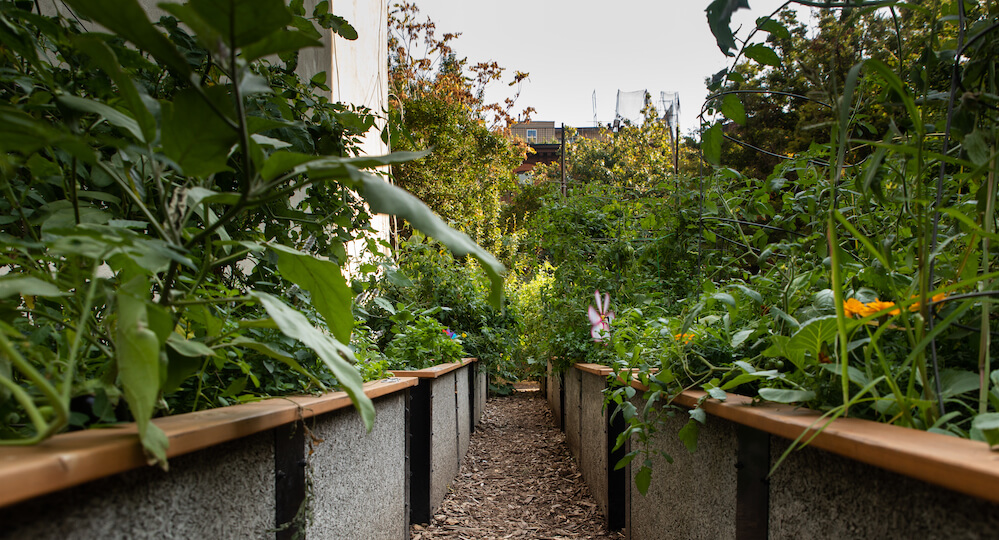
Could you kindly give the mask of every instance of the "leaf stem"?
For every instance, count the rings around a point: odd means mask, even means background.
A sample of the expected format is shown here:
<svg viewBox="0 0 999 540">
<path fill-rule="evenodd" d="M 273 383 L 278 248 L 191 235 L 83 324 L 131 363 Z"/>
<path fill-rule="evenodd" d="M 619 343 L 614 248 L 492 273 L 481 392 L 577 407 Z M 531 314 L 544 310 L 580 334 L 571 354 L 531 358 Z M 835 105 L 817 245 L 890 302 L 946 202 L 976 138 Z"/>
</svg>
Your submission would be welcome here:
<svg viewBox="0 0 999 540">
<path fill-rule="evenodd" d="M 56 416 L 43 432 L 36 434 L 40 441 L 65 426 L 68 421 L 68 402 L 63 402 L 57 389 L 29 363 L 21 355 L 3 333 L 0 331 L 0 354 L 7 356 L 13 367 L 19 371 L 39 390 L 52 406 Z"/>
<path fill-rule="evenodd" d="M 100 260 L 94 262 L 90 278 L 90 282 L 83 304 L 80 309 L 80 316 L 70 349 L 68 353 L 66 372 L 64 376 L 62 392 L 62 398 L 65 403 L 69 403 L 72 391 L 72 387 L 75 376 L 77 357 L 82 339 L 82 334 L 86 333 L 86 322 L 91 316 L 91 309 L 96 295 L 97 285 L 99 280 L 97 274 L 100 264 Z"/>
</svg>

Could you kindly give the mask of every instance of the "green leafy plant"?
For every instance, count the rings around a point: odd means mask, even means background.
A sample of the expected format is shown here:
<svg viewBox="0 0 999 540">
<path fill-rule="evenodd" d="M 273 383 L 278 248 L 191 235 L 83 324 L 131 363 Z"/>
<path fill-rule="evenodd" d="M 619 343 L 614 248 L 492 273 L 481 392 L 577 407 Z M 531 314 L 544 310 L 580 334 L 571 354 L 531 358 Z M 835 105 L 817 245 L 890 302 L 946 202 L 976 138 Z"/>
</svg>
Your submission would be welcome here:
<svg viewBox="0 0 999 540">
<path fill-rule="evenodd" d="M 506 298 L 498 308 L 489 302 L 483 271 L 474 260 L 458 260 L 438 243 L 416 233 L 394 252 L 395 260 L 385 261 L 381 266 L 384 270 L 380 278 L 368 283 L 366 291 L 359 299 L 360 308 L 367 323 L 377 335 L 380 346 L 387 347 L 394 336 L 396 322 L 402 315 L 417 317 L 421 314 L 433 316 L 444 326 L 461 335 L 461 343 L 466 355 L 476 358 L 490 372 L 494 389 L 504 388 L 508 381 L 517 381 L 527 376 L 515 356 L 521 321 L 517 306 Z M 504 288 L 511 287 L 509 278 Z"/>
<path fill-rule="evenodd" d="M 392 369 L 403 369 L 416 370 L 428 368 L 436 364 L 460 361 L 464 354 L 460 340 L 447 335 L 445 327 L 435 319 L 427 315 L 422 315 L 416 318 L 398 316 L 409 311 L 401 311 L 393 317 L 394 325 L 392 329 L 394 336 L 384 352 L 389 359 Z"/>
<path fill-rule="evenodd" d="M 657 399 L 669 412 L 672 396 L 692 387 L 707 391 L 706 398 L 724 400 L 728 391 L 739 391 L 766 401 L 804 404 L 823 413 L 816 427 L 847 415 L 994 443 L 995 373 L 991 366 L 991 299 L 994 295 L 995 108 L 979 106 L 994 87 L 995 7 L 944 2 L 925 9 L 871 3 L 867 10 L 846 2 L 825 4 L 843 11 L 820 11 L 816 32 L 808 36 L 789 14 L 762 16 L 748 38 L 737 45 L 727 27 L 732 11 L 747 6 L 715 1 L 707 15 L 722 51 L 737 50 L 734 66 L 714 76 L 703 112 L 702 150 L 706 161 L 718 167 L 704 179 L 697 207 L 684 209 L 702 223 L 703 236 L 698 255 L 706 278 L 700 294 L 685 301 L 683 311 L 658 323 L 623 318 L 615 356 L 626 379 L 634 373 L 646 388 L 647 411 L 627 405 L 637 392 L 619 383 L 607 395 L 629 422 L 630 436 L 639 440 L 656 430 L 660 409 L 648 410 Z M 665 326 L 677 343 L 645 337 L 642 327 Z M 958 94 L 973 88 L 983 96 L 973 104 Z M 645 460 L 636 479 L 647 488 L 649 469 Z M 625 458 L 651 457 L 655 450 L 645 446 Z M 689 444 L 692 423 L 678 434 Z M 759 167 L 761 154 L 773 169 Z M 954 62 L 955 49 L 968 63 Z"/>
<path fill-rule="evenodd" d="M 503 79 L 505 70 L 495 62 L 471 62 L 458 54 L 450 44 L 459 34 L 435 35 L 435 24 L 429 18 L 421 19 L 418 6 L 411 2 L 391 2 L 389 13 L 389 79 L 390 95 L 389 122 L 392 148 L 403 151 L 433 150 L 430 156 L 393 167 L 395 183 L 417 196 L 449 223 L 505 262 L 511 263 L 518 247 L 518 224 L 504 220 L 504 198 L 518 189 L 514 171 L 523 161 L 528 149 L 525 143 L 510 137 L 508 127 L 514 120 L 511 115 L 517 96 L 508 99 L 502 104 L 485 102 L 484 92 L 487 85 Z M 529 74 L 516 71 L 508 85 L 517 87 Z M 533 109 L 528 108 L 522 114 L 527 117 Z"/>
<path fill-rule="evenodd" d="M 369 111 L 334 103 L 316 93 L 325 86 L 320 76 L 304 82 L 294 73 L 298 49 L 320 44 L 316 22 L 346 38 L 357 37 L 348 23 L 330 14 L 324 1 L 309 18 L 299 1 L 255 0 L 165 5 L 170 15 L 154 25 L 134 0 L 116 3 L 114 10 L 95 0 L 67 1 L 78 18 L 102 25 L 110 34 L 85 33 L 74 20 L 45 17 L 19 9 L 20 3 L 0 2 L 0 53 L 7 68 L 0 75 L 0 164 L 1 218 L 0 337 L 0 444 L 31 444 L 72 425 L 134 418 L 150 459 L 165 466 L 165 439 L 150 418 L 167 410 L 222 405 L 285 391 L 319 391 L 334 383 L 349 394 L 369 427 L 374 417 L 350 348 L 353 292 L 342 275 L 346 241 L 366 237 L 369 211 L 395 214 L 460 254 L 476 257 L 493 284 L 487 297 L 499 304 L 503 266 L 464 235 L 450 228 L 417 199 L 365 169 L 410 160 L 419 154 L 357 157 L 355 143 L 375 122 Z"/>
<path fill-rule="evenodd" d="M 734 391 L 765 401 L 805 405 L 822 413 L 817 428 L 845 415 L 995 443 L 995 416 L 999 401 L 993 355 L 995 281 L 996 67 L 996 6 L 957 2 L 926 4 L 826 2 L 810 32 L 789 12 L 774 11 L 737 39 L 729 28 L 732 13 L 746 3 L 718 0 L 707 9 L 707 18 L 722 51 L 733 56 L 732 65 L 709 80 L 710 95 L 702 108 L 701 149 L 706 168 L 694 178 L 669 173 L 668 167 L 643 169 L 633 156 L 657 163 L 652 145 L 640 141 L 655 141 L 655 113 L 638 132 L 632 125 L 601 141 L 569 146 L 569 196 L 552 195 L 534 217 L 532 247 L 552 275 L 524 313 L 542 312 L 550 326 L 534 329 L 558 372 L 579 361 L 598 361 L 618 368 L 605 398 L 627 422 L 627 433 L 617 442 L 637 441 L 637 449 L 618 465 L 637 462 L 639 488 L 647 488 L 656 451 L 648 442 L 668 415 L 692 415 L 679 435 L 688 448 L 695 448 L 703 410 L 679 410 L 672 399 L 684 390 L 697 389 L 720 401 Z M 593 344 L 585 333 L 586 296 L 594 289 L 611 292 L 617 314 L 607 344 Z M 559 169 L 539 168 L 537 177 L 556 182 Z M 626 383 L 634 378 L 648 391 L 638 391 Z"/>
</svg>

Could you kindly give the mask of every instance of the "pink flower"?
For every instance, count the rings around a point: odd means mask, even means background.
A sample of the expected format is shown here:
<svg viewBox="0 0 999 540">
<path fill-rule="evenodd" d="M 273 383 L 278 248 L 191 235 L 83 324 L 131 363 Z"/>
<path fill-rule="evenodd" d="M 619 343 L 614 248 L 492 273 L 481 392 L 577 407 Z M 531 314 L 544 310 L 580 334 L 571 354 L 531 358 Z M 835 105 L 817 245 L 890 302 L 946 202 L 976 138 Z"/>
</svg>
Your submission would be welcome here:
<svg viewBox="0 0 999 540">
<path fill-rule="evenodd" d="M 609 294 L 604 294 L 602 299 L 599 290 L 595 290 L 595 297 L 596 307 L 590 305 L 588 311 L 588 315 L 591 325 L 591 335 L 594 341 L 599 343 L 603 341 L 610 331 L 610 324 L 613 320 L 615 316 L 614 312 L 608 310 L 610 301 Z"/>
</svg>

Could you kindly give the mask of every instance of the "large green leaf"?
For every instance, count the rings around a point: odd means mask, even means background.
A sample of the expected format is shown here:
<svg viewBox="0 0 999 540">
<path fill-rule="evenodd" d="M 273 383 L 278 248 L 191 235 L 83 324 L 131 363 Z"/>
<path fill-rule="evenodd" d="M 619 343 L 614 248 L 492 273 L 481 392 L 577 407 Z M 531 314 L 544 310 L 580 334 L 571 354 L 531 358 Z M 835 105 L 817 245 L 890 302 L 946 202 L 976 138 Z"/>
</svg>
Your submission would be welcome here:
<svg viewBox="0 0 999 540">
<path fill-rule="evenodd" d="M 950 369 L 940 371 L 940 387 L 943 398 L 951 398 L 966 393 L 978 390 L 981 382 L 979 375 L 973 372 L 962 370 Z"/>
<path fill-rule="evenodd" d="M 636 488 L 642 495 L 645 495 L 650 487 L 652 470 L 647 465 L 643 465 L 636 474 L 634 480 Z"/>
<path fill-rule="evenodd" d="M 809 353 L 816 359 L 824 343 L 829 343 L 837 336 L 837 324 L 835 316 L 826 316 L 813 319 L 804 323 L 800 329 L 792 335 L 786 346 L 788 350 L 799 350 Z"/>
<path fill-rule="evenodd" d="M 137 46 L 138 48 L 148 52 L 159 61 L 173 70 L 185 80 L 189 77 L 192 71 L 189 64 L 169 40 L 156 28 L 152 25 L 143 9 L 136 0 L 66 0 L 69 5 L 78 13 L 106 27 Z"/>
<path fill-rule="evenodd" d="M 756 330 L 752 328 L 748 328 L 737 332 L 733 335 L 731 343 L 731 347 L 734 349 L 738 349 Z"/>
<path fill-rule="evenodd" d="M 66 143 L 70 137 L 69 133 L 59 131 L 15 108 L 0 105 L 0 151 L 7 152 L 19 152 L 25 154 L 37 151 L 38 149 L 58 143 L 64 149 L 68 149 Z M 73 147 L 82 146 L 77 142 Z M 93 160 L 92 155 L 88 162 Z"/>
<path fill-rule="evenodd" d="M 986 135 L 977 126 L 971 133 L 965 136 L 962 145 L 966 151 L 970 160 L 976 165 L 980 166 L 986 164 L 991 157 L 990 146 Z"/>
<path fill-rule="evenodd" d="M 79 224 L 107 224 L 111 218 L 113 214 L 102 210 L 98 207 L 82 201 L 78 204 L 75 211 L 71 202 L 67 200 L 58 200 L 44 206 L 47 215 L 42 222 L 41 229 L 43 233 L 54 233 L 58 231 L 71 231 Z"/>
<path fill-rule="evenodd" d="M 731 294 L 724 292 L 717 292 L 712 295 L 711 298 L 719 301 L 725 304 L 731 308 L 736 308 L 737 306 L 735 299 Z"/>
<path fill-rule="evenodd" d="M 285 31 L 270 35 L 259 41 L 242 49 L 242 57 L 248 62 L 265 56 L 297 51 L 304 48 L 323 46 L 320 41 L 300 31 Z"/>
<path fill-rule="evenodd" d="M 178 19 L 181 22 L 189 27 L 199 41 L 209 52 L 217 57 L 222 57 L 225 53 L 223 46 L 225 40 L 223 36 L 205 20 L 201 16 L 189 3 L 182 4 L 172 3 L 162 3 L 161 8 Z"/>
<path fill-rule="evenodd" d="M 195 186 L 186 191 L 189 206 L 197 206 L 203 203 L 218 203 L 232 205 L 238 204 L 240 199 L 240 195 L 236 193 L 220 193 L 209 189 Z"/>
<path fill-rule="evenodd" d="M 342 388 L 350 397 L 368 429 L 372 429 L 375 412 L 372 402 L 364 393 L 361 375 L 347 360 L 355 360 L 351 349 L 330 336 L 323 333 L 311 325 L 304 315 L 280 301 L 275 297 L 262 292 L 255 292 L 251 295 L 259 300 L 273 320 L 284 334 L 303 343 L 315 352 L 332 372 L 339 382 Z"/>
<path fill-rule="evenodd" d="M 162 101 L 163 127 L 162 140 L 164 153 L 178 164 L 187 176 L 204 176 L 225 170 L 231 148 L 238 141 L 238 134 L 194 89 L 187 89 L 176 94 L 172 102 Z M 206 97 L 212 100 L 218 110 L 230 115 L 232 107 L 231 99 L 223 87 L 213 87 L 205 90 Z"/>
<path fill-rule="evenodd" d="M 853 366 L 848 366 L 847 374 L 850 381 L 863 388 L 870 383 L 869 379 L 865 373 L 859 369 Z M 839 365 L 829 363 L 821 365 L 822 369 L 838 377 L 843 376 Z"/>
<path fill-rule="evenodd" d="M 201 342 L 186 339 L 179 334 L 174 332 L 169 334 L 165 343 L 178 353 L 185 356 L 194 358 L 201 357 L 215 356 L 215 352 L 212 348 Z"/>
<path fill-rule="evenodd" d="M 278 255 L 278 266 L 283 276 L 310 293 L 312 305 L 323 317 L 336 339 L 342 342 L 348 342 L 353 328 L 353 317 L 352 308 L 353 294 L 341 272 L 339 265 L 328 260 L 322 260 L 310 254 L 301 252 L 285 246 L 274 244 L 269 247 Z"/>
<path fill-rule="evenodd" d="M 203 21 L 219 33 L 230 47 L 240 48 L 255 43 L 276 32 L 282 30 L 292 22 L 292 15 L 283 0 L 191 0 L 190 5 Z"/>
<path fill-rule="evenodd" d="M 239 336 L 223 346 L 241 347 L 258 352 L 285 364 L 297 372 L 307 377 L 319 388 L 325 390 L 325 387 L 321 381 L 311 373 L 303 368 L 293 356 L 274 345 L 267 343 L 262 343 L 243 336 Z"/>
<path fill-rule="evenodd" d="M 789 39 L 791 36 L 789 29 L 782 23 L 769 17 L 761 17 L 756 20 L 758 28 L 767 32 L 776 37 L 780 38 Z"/>
<path fill-rule="evenodd" d="M 187 355 L 180 351 L 171 343 L 172 339 L 168 339 L 166 351 L 168 358 L 165 374 L 162 384 L 162 392 L 167 395 L 177 391 L 187 379 L 199 372 L 205 362 L 204 357 L 193 355 Z"/>
<path fill-rule="evenodd" d="M 723 137 L 722 129 L 720 123 L 715 123 L 702 134 L 702 151 L 705 159 L 712 165 L 720 165 L 721 151 L 721 145 Z"/>
<path fill-rule="evenodd" d="M 698 439 L 700 428 L 700 423 L 694 419 L 690 419 L 678 433 L 678 437 L 690 453 L 696 452 Z"/>
<path fill-rule="evenodd" d="M 770 336 L 771 345 L 761 353 L 764 357 L 773 358 L 785 358 L 792 362 L 799 370 L 805 370 L 805 351 L 798 349 L 791 349 L 786 346 L 790 340 L 789 336 L 777 335 Z"/>
<path fill-rule="evenodd" d="M 922 110 L 917 106 L 908 86 L 901 80 L 891 67 L 878 60 L 872 59 L 868 59 L 863 62 L 864 67 L 870 68 L 877 73 L 885 80 L 901 101 L 907 112 L 916 132 L 922 133 L 924 130 Z M 843 108 L 848 108 L 849 100 L 844 98 Z M 844 97 L 848 97 L 845 91 Z"/>
<path fill-rule="evenodd" d="M 143 101 L 138 89 L 134 83 L 123 70 L 116 55 L 102 39 L 89 34 L 82 34 L 73 38 L 73 43 L 83 52 L 90 57 L 91 62 L 97 67 L 107 73 L 115 83 L 131 114 L 140 128 L 143 135 L 139 139 L 146 142 L 154 141 L 156 134 L 156 120 Z"/>
<path fill-rule="evenodd" d="M 505 267 L 490 253 L 479 246 L 465 234 L 452 228 L 417 198 L 406 191 L 388 183 L 378 177 L 368 173 L 362 173 L 361 179 L 357 187 L 359 193 L 368 202 L 373 212 L 391 214 L 404 218 L 416 229 L 436 239 L 449 248 L 455 255 L 462 256 L 470 255 L 478 260 L 491 280 L 491 290 L 489 299 L 495 308 L 500 306 L 503 293 L 503 275 L 506 271 Z"/>
<path fill-rule="evenodd" d="M 144 134 L 137 121 L 127 114 L 114 108 L 99 102 L 75 96 L 67 95 L 63 95 L 56 99 L 62 104 L 68 107 L 84 113 L 92 113 L 101 116 L 112 125 L 128 132 L 139 141 L 146 142 Z"/>
<path fill-rule="evenodd" d="M 761 388 L 758 395 L 765 400 L 780 403 L 787 403 L 806 402 L 815 399 L 816 395 L 813 391 L 769 388 Z"/>
<path fill-rule="evenodd" d="M 0 299 L 17 294 L 25 296 L 43 296 L 47 297 L 68 296 L 68 292 L 63 291 L 56 285 L 34 277 L 17 275 L 17 274 L 5 276 L 0 279 Z"/>
<path fill-rule="evenodd" d="M 780 58 L 772 48 L 762 44 L 754 44 L 746 47 L 744 51 L 745 56 L 761 64 L 770 66 L 779 67 L 781 63 Z"/>
<path fill-rule="evenodd" d="M 732 56 L 731 50 L 736 48 L 735 38 L 730 26 L 732 14 L 739 9 L 750 7 L 747 0 L 713 0 L 706 9 L 707 19 L 711 30 L 716 39 L 717 45 L 721 52 L 727 56 Z"/>
<path fill-rule="evenodd" d="M 289 151 L 277 151 L 269 156 L 260 170 L 260 174 L 262 179 L 269 182 L 285 174 L 292 173 L 304 172 L 303 165 L 323 159 L 323 156 L 319 156 Z"/>
<path fill-rule="evenodd" d="M 123 284 L 118 294 L 119 315 L 116 333 L 116 360 L 118 372 L 125 398 L 136 422 L 140 439 L 150 458 L 150 463 L 158 463 L 165 468 L 168 442 L 165 433 L 151 422 L 160 390 L 160 343 L 155 333 L 149 328 L 146 304 L 150 289 L 148 281 L 144 276 L 140 275 Z"/>
<path fill-rule="evenodd" d="M 357 169 L 371 168 L 407 162 L 426 156 L 429 152 L 396 152 L 379 156 L 365 156 L 350 158 L 343 158 L 332 156 L 324 156 L 286 151 L 279 151 L 270 155 L 261 170 L 261 177 L 266 181 L 271 181 L 283 175 L 290 174 L 299 174 L 307 171 L 311 179 L 318 180 L 332 179 L 337 180 L 345 179 L 356 180 L 360 179 Z"/>
<path fill-rule="evenodd" d="M 999 445 L 999 413 L 984 413 L 974 417 L 972 424 L 973 429 L 980 431 L 989 445 L 994 448 Z"/>
</svg>

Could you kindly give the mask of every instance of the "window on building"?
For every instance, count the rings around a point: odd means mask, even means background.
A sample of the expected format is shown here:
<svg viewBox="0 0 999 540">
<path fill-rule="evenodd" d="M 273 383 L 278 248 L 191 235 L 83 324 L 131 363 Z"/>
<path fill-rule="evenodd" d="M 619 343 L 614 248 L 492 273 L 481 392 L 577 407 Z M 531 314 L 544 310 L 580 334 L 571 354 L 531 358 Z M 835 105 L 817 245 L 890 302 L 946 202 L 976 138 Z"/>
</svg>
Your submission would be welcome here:
<svg viewBox="0 0 999 540">
<path fill-rule="evenodd" d="M 528 129 L 526 130 L 527 136 L 527 142 L 532 143 L 537 143 L 538 135 L 538 134 L 536 129 Z"/>
</svg>

